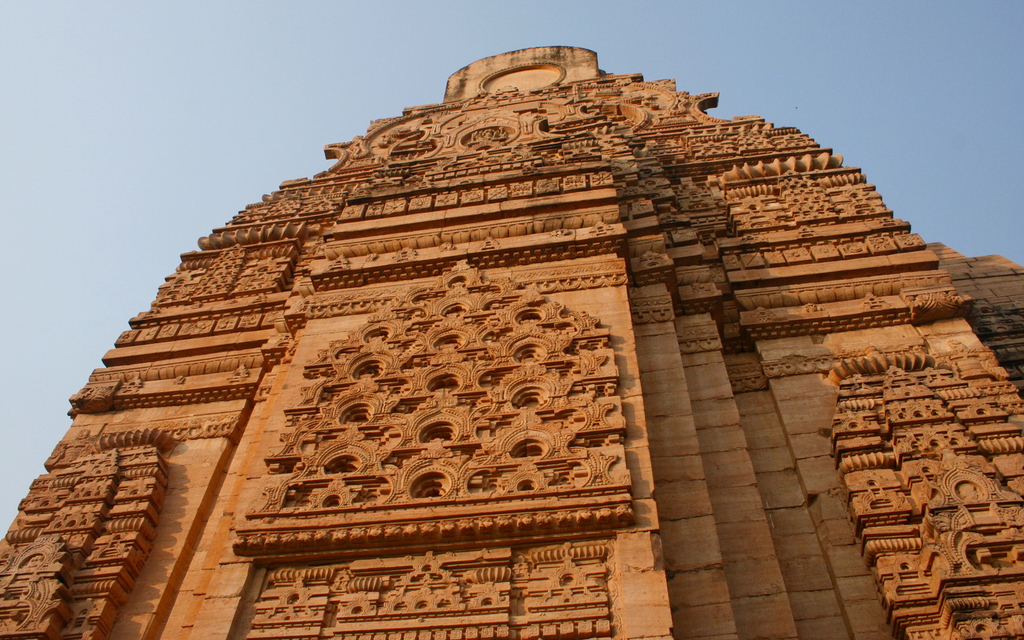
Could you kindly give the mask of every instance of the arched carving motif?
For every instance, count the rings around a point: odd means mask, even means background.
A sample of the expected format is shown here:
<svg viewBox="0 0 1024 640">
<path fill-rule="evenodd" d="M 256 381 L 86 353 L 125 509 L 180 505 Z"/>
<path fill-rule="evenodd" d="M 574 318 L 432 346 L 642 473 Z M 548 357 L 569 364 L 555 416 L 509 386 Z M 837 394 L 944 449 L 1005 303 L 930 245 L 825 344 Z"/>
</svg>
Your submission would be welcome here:
<svg viewBox="0 0 1024 640">
<path fill-rule="evenodd" d="M 422 521 L 432 505 L 447 504 L 446 517 L 475 515 L 455 528 L 464 535 L 510 535 L 531 530 L 553 516 L 567 529 L 616 526 L 630 523 L 629 475 L 624 463 L 624 424 L 616 391 L 618 373 L 606 330 L 600 329 L 596 318 L 566 309 L 531 289 L 521 289 L 509 280 L 488 280 L 464 263 L 432 282 L 408 291 L 348 337 L 332 343 L 304 373 L 314 382 L 299 408 L 287 411 L 291 427 L 281 448 L 266 460 L 272 475 L 261 500 L 255 506 L 237 548 L 242 553 L 259 552 L 275 534 L 278 547 L 299 538 L 319 517 L 336 524 L 341 516 L 350 525 L 316 535 L 348 537 L 351 525 L 395 525 L 392 539 L 411 541 L 428 534 Z M 496 517 L 503 521 L 500 526 L 482 521 Z"/>
</svg>

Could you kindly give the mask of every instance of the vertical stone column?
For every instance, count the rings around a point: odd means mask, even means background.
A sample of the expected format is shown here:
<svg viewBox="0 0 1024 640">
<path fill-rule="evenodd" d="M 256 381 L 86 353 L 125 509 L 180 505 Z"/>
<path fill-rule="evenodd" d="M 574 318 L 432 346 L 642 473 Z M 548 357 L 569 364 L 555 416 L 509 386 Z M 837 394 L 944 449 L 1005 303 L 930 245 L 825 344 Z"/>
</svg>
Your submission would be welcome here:
<svg viewBox="0 0 1024 640">
<path fill-rule="evenodd" d="M 739 638 L 795 638 L 797 633 L 753 467 L 718 335 L 717 325 L 708 313 L 677 318 L 676 328 L 681 355 L 716 528 L 721 545 L 724 571 L 737 620 Z"/>
<path fill-rule="evenodd" d="M 796 461 L 789 448 L 785 431 L 778 415 L 772 395 L 767 389 L 767 380 L 761 375 L 757 390 L 741 390 L 735 395 L 761 497 L 799 638 L 803 640 L 822 640 L 850 637 L 850 633 L 832 594 L 835 585 L 829 572 L 807 504 L 807 500 L 796 470 Z"/>
<path fill-rule="evenodd" d="M 276 437 L 281 433 L 270 427 L 273 404 L 265 400 L 280 393 L 286 379 L 284 374 L 289 368 L 287 362 L 277 364 L 265 377 L 257 396 L 257 401 L 234 454 L 223 473 L 222 488 L 211 506 L 211 515 L 196 542 L 194 557 L 171 609 L 164 614 L 166 621 L 151 628 L 145 638 L 173 637 L 183 640 L 194 638 L 229 638 L 238 617 L 245 611 L 243 599 L 256 580 L 252 576 L 262 571 L 253 565 L 252 559 L 224 552 L 230 548 L 235 514 L 242 511 L 248 494 L 244 491 L 246 480 L 258 474 L 260 445 L 269 437 Z M 130 640 L 130 630 L 126 629 L 126 634 L 112 639 Z"/>
<path fill-rule="evenodd" d="M 738 638 L 732 600 L 724 572 L 722 554 L 691 404 L 688 383 L 679 349 L 679 340 L 673 320 L 672 301 L 663 283 L 631 289 L 630 300 L 633 310 L 634 330 L 655 486 L 655 494 L 676 638 Z"/>
<path fill-rule="evenodd" d="M 845 493 L 831 453 L 830 439 L 832 418 L 836 410 L 836 388 L 828 380 L 833 352 L 809 336 L 757 342 L 757 347 L 768 379 L 771 396 L 795 473 L 787 478 L 791 499 L 783 504 L 798 511 L 780 514 L 781 534 L 814 533 L 814 539 L 806 537 L 800 551 L 803 561 L 817 568 L 814 580 L 793 586 L 794 613 L 803 620 L 802 626 L 809 632 L 835 634 L 842 630 L 855 640 L 891 638 L 875 593 L 874 581 L 860 554 L 860 550 L 847 514 Z M 823 558 L 830 583 L 819 573 Z M 801 494 L 795 493 L 794 480 Z"/>
</svg>

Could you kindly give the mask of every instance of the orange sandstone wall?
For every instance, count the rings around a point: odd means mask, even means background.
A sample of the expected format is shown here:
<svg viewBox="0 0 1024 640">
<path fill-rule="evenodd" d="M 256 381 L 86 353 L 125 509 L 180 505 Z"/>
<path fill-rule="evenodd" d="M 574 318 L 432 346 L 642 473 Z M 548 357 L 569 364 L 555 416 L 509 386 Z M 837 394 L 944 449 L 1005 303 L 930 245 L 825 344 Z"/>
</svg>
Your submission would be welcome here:
<svg viewBox="0 0 1024 640">
<path fill-rule="evenodd" d="M 938 244 L 930 248 L 887 208 L 861 172 L 799 132 L 751 116 L 722 121 L 705 114 L 717 95 L 677 92 L 673 82 L 600 72 L 593 51 L 548 46 L 474 62 L 451 77 L 445 101 L 372 123 L 366 135 L 324 149 L 335 165 L 311 179 L 290 180 L 199 242 L 116 344 L 72 401 L 73 424 L 37 480 L 0 548 L 0 638 L 446 640 L 632 638 L 913 639 L 1021 637 L 1024 476 L 1017 310 L 1020 268 L 998 258 L 968 259 Z"/>
</svg>

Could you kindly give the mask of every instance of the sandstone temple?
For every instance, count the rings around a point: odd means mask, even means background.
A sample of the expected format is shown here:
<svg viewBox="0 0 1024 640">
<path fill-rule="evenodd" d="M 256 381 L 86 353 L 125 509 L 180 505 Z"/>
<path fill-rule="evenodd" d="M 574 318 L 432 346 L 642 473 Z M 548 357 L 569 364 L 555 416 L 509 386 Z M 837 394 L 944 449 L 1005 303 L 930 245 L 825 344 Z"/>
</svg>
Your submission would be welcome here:
<svg viewBox="0 0 1024 640">
<path fill-rule="evenodd" d="M 1024 638 L 1024 269 L 1000 257 L 968 258 L 940 244 L 927 244 L 888 208 L 862 172 L 800 132 L 751 115 L 724 120 L 707 115 L 718 95 L 678 92 L 673 81 L 605 73 L 586 49 L 544 46 L 475 61 L 450 77 L 443 101 L 372 122 L 365 135 L 324 148 L 333 165 L 312 178 L 289 180 L 199 241 L 71 399 L 73 422 L 35 480 L 0 548 L 0 638 L 30 640 L 618 640 L 632 639 L 983 640 Z"/>
</svg>

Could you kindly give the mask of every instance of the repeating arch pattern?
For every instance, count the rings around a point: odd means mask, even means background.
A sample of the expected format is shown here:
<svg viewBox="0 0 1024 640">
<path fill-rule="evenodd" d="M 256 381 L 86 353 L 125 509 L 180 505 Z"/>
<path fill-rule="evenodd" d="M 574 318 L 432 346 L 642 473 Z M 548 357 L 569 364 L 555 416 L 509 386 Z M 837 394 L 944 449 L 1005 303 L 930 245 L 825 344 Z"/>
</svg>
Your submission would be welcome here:
<svg viewBox="0 0 1024 640">
<path fill-rule="evenodd" d="M 316 528 L 320 542 L 346 544 L 371 539 L 375 530 L 398 543 L 441 534 L 446 526 L 462 535 L 516 535 L 552 525 L 569 530 L 630 524 L 629 481 L 623 447 L 625 425 L 616 391 L 618 374 L 607 334 L 589 314 L 569 311 L 532 289 L 521 289 L 508 279 L 490 281 L 463 262 L 441 277 L 410 290 L 346 338 L 332 343 L 304 372 L 312 381 L 299 407 L 287 411 L 291 427 L 280 450 L 266 459 L 271 475 L 260 505 L 248 516 L 254 530 L 244 531 L 236 549 L 249 554 L 267 547 L 297 545 L 318 518 L 341 525 Z M 455 508 L 444 511 L 459 516 L 438 525 L 427 513 L 440 503 Z M 273 519 L 274 527 L 258 524 Z"/>
</svg>

